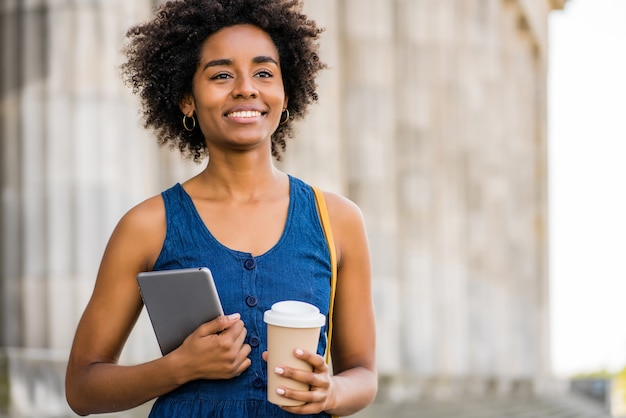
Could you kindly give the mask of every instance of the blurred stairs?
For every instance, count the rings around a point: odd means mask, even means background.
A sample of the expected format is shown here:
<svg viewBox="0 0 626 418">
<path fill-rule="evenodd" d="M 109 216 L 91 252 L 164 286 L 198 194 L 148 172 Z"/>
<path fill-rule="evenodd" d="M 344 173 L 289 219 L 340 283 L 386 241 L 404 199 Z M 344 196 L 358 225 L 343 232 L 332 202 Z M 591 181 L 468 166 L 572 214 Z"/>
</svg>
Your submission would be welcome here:
<svg viewBox="0 0 626 418">
<path fill-rule="evenodd" d="M 492 397 L 439 401 L 424 401 L 397 403 L 379 403 L 375 402 L 368 408 L 352 416 L 360 418 L 386 417 L 391 418 L 610 418 L 611 416 L 604 404 L 588 397 L 570 392 L 545 396 Z"/>
</svg>

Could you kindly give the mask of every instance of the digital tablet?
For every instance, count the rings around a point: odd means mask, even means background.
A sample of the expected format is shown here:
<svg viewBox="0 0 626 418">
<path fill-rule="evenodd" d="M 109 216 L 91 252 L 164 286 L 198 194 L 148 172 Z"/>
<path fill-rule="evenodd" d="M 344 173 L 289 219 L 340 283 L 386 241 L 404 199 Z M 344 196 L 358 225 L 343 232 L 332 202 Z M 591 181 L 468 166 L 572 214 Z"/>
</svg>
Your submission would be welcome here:
<svg viewBox="0 0 626 418">
<path fill-rule="evenodd" d="M 223 314 L 221 303 L 214 282 L 211 272 L 207 267 L 143 272 L 137 276 L 140 292 L 154 330 L 161 351 L 164 356 L 181 345 L 185 338 L 193 332 L 199 325 L 212 320 Z"/>
</svg>

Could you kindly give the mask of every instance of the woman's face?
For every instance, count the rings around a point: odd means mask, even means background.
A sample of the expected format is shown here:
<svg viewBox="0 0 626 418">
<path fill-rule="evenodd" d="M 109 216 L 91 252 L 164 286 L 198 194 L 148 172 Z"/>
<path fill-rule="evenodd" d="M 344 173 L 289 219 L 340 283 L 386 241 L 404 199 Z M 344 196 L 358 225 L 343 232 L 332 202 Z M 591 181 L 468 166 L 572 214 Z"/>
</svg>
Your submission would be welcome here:
<svg viewBox="0 0 626 418">
<path fill-rule="evenodd" d="M 277 48 L 267 33 L 254 25 L 237 25 L 222 29 L 207 38 L 202 47 L 200 63 L 193 80 L 192 95 L 182 101 L 180 107 L 184 114 L 190 116 L 195 113 L 200 128 L 206 140 L 209 152 L 216 147 L 243 151 L 255 148 L 264 143 L 269 143 L 272 134 L 277 128 L 283 109 L 287 106 Z"/>
</svg>

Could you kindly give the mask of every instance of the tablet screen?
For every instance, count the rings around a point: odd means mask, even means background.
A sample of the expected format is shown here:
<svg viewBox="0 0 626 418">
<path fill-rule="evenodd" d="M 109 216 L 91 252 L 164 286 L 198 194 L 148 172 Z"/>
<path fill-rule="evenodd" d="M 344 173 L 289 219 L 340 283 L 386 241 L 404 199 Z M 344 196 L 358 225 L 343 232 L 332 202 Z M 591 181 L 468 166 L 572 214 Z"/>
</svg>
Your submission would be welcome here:
<svg viewBox="0 0 626 418">
<path fill-rule="evenodd" d="M 137 278 L 142 298 L 145 305 L 156 336 L 157 341 L 163 355 L 167 354 L 182 344 L 186 337 L 192 333 L 199 325 L 212 320 L 223 314 L 222 308 L 211 272 L 207 267 L 144 272 L 139 274 Z"/>
</svg>

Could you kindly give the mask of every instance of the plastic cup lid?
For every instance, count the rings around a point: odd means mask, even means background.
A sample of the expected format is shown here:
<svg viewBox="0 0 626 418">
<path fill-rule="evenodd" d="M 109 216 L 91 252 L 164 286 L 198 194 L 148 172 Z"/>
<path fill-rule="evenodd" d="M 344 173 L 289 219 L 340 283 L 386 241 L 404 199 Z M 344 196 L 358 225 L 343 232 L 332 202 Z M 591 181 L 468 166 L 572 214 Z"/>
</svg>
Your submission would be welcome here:
<svg viewBox="0 0 626 418">
<path fill-rule="evenodd" d="M 299 328 L 311 328 L 320 327 L 325 324 L 326 319 L 316 306 L 300 301 L 289 301 L 278 302 L 273 304 L 270 310 L 265 311 L 264 316 L 264 322 L 277 326 Z"/>
</svg>

